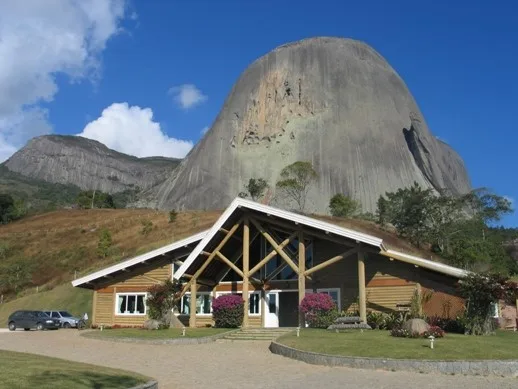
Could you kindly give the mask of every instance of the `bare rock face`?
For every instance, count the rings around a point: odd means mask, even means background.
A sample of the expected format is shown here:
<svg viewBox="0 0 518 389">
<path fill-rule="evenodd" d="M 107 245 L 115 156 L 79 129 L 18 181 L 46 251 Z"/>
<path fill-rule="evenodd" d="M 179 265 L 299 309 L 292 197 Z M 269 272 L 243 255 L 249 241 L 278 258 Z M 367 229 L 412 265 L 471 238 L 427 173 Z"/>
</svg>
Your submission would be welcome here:
<svg viewBox="0 0 518 389">
<path fill-rule="evenodd" d="M 170 178 L 157 191 L 158 206 L 162 208 L 224 208 L 243 188 L 248 179 L 262 177 L 269 181 L 271 189 L 266 202 L 290 209 L 290 204 L 276 196 L 275 187 L 282 168 L 296 161 L 310 161 L 319 175 L 318 182 L 309 194 L 306 211 L 326 212 L 330 197 L 337 193 L 344 193 L 360 201 L 365 211 L 374 211 L 379 195 L 418 182 L 422 187 L 451 190 L 454 194 L 470 191 L 470 182 L 462 161 L 455 151 L 432 135 L 417 105 L 402 79 L 376 51 L 362 42 L 338 38 L 313 38 L 281 46 L 254 62 L 241 76 L 233 88 L 214 124 Z"/>
<path fill-rule="evenodd" d="M 75 136 L 48 135 L 35 138 L 28 142 L 26 146 L 17 152 L 3 164 L 10 170 L 19 173 L 25 176 L 39 179 L 49 182 L 75 185 L 85 190 L 94 189 L 110 193 L 114 193 L 130 189 L 148 189 L 162 182 L 171 175 L 171 171 L 179 164 L 178 160 L 160 157 L 146 158 L 138 158 L 114 151 L 97 141 Z"/>
</svg>

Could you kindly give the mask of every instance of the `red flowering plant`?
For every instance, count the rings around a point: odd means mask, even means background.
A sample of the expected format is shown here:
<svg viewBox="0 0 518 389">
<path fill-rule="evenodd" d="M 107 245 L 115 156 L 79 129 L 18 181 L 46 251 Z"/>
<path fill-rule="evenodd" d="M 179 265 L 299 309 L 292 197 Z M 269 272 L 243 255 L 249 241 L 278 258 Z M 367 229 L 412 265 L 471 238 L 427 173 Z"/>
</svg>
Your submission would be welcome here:
<svg viewBox="0 0 518 389">
<path fill-rule="evenodd" d="M 314 328 L 326 328 L 334 322 L 339 315 L 335 303 L 329 294 L 321 293 L 313 293 L 305 296 L 300 305 L 300 310 L 304 313 L 305 319 L 309 327 Z"/>
<path fill-rule="evenodd" d="M 147 291 L 148 293 L 146 301 L 147 309 L 147 314 L 149 318 L 163 322 L 165 325 L 166 318 L 177 305 L 179 301 L 180 292 L 183 286 L 177 281 L 166 280 L 164 283 L 151 286 Z"/>
<path fill-rule="evenodd" d="M 244 301 L 240 295 L 226 294 L 220 296 L 213 300 L 212 304 L 213 318 L 215 322 L 215 326 L 221 328 L 239 328 L 242 324 L 244 312 Z"/>
</svg>

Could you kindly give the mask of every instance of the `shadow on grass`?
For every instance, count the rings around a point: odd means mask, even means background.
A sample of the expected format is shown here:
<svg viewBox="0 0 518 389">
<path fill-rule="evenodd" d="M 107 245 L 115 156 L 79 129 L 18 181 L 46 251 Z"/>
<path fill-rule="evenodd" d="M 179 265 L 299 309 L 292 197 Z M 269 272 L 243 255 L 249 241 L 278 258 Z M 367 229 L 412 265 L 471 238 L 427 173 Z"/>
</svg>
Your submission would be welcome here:
<svg viewBox="0 0 518 389">
<path fill-rule="evenodd" d="M 92 372 L 76 371 L 68 372 L 45 372 L 39 375 L 31 376 L 29 380 L 31 385 L 39 388 L 68 389 L 72 388 L 77 389 L 126 389 L 143 383 L 144 381 L 137 378 L 125 375 L 111 375 Z"/>
</svg>

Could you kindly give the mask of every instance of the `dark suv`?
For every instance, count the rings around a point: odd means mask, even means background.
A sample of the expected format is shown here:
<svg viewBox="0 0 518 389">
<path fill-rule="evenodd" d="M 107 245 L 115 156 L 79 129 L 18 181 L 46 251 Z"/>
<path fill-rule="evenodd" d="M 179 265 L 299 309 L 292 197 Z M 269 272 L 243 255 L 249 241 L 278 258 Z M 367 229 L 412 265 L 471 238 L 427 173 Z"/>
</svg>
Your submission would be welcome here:
<svg viewBox="0 0 518 389">
<path fill-rule="evenodd" d="M 22 328 L 28 332 L 32 327 L 38 330 L 51 329 L 58 329 L 61 324 L 60 320 L 53 319 L 42 311 L 32 311 L 23 310 L 15 312 L 9 316 L 8 323 L 9 330 L 13 331 L 18 328 Z"/>
</svg>

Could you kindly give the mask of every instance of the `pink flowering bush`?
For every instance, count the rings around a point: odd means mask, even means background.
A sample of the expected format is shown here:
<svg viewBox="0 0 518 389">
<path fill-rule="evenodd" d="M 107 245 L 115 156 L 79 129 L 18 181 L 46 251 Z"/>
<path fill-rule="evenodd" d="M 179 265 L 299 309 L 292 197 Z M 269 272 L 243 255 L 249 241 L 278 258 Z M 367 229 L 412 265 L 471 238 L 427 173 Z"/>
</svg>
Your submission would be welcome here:
<svg viewBox="0 0 518 389">
<path fill-rule="evenodd" d="M 300 305 L 300 310 L 304 313 L 306 321 L 311 328 L 326 328 L 334 322 L 339 315 L 335 304 L 332 298 L 328 294 L 322 293 L 313 293 L 305 296 Z"/>
<path fill-rule="evenodd" d="M 241 327 L 244 313 L 244 301 L 241 296 L 229 294 L 220 296 L 213 300 L 212 306 L 213 318 L 215 322 L 215 326 L 221 328 L 236 328 Z"/>
</svg>

